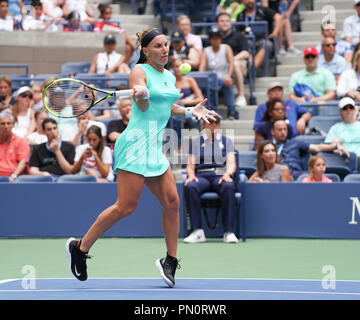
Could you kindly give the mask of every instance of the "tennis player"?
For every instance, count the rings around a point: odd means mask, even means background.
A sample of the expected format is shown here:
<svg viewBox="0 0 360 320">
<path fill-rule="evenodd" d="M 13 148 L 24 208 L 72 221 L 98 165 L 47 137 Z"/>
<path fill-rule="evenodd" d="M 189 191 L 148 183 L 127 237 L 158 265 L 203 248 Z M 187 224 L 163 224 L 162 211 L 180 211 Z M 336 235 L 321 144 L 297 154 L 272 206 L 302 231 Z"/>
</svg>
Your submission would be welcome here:
<svg viewBox="0 0 360 320">
<path fill-rule="evenodd" d="M 162 152 L 162 145 L 163 131 L 171 115 L 190 117 L 194 116 L 207 122 L 214 121 L 216 113 L 205 108 L 206 98 L 193 108 L 185 108 L 175 104 L 180 95 L 175 86 L 176 79 L 169 71 L 164 68 L 168 61 L 169 47 L 167 37 L 154 27 L 137 34 L 138 40 L 141 47 L 141 53 L 138 63 L 131 71 L 129 77 L 129 84 L 133 91 L 132 97 L 133 101 L 131 118 L 126 129 L 116 141 L 114 151 L 115 158 L 114 167 L 117 172 L 117 186 L 118 194 L 117 201 L 101 213 L 82 239 L 78 240 L 71 238 L 67 240 L 66 247 L 70 263 L 70 268 L 75 277 L 82 281 L 87 280 L 87 272 L 86 259 L 89 258 L 88 252 L 97 239 L 111 227 L 121 219 L 133 213 L 137 206 L 144 184 L 154 195 L 162 206 L 162 226 L 167 249 L 167 257 L 156 260 L 156 266 L 167 285 L 172 288 L 175 284 L 175 272 L 178 267 L 177 249 L 179 226 L 179 200 L 175 180 L 167 159 Z"/>
</svg>

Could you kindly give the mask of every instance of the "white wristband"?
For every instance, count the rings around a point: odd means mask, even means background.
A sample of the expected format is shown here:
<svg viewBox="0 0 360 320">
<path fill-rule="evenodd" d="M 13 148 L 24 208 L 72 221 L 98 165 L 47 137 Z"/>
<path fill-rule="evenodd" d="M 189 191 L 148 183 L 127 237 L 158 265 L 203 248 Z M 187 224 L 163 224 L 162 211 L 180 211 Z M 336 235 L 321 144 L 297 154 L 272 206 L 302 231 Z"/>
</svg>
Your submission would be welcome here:
<svg viewBox="0 0 360 320">
<path fill-rule="evenodd" d="M 192 116 L 192 108 L 188 107 L 190 108 L 185 108 L 185 118 L 187 119 L 192 118 L 193 114 Z"/>
</svg>

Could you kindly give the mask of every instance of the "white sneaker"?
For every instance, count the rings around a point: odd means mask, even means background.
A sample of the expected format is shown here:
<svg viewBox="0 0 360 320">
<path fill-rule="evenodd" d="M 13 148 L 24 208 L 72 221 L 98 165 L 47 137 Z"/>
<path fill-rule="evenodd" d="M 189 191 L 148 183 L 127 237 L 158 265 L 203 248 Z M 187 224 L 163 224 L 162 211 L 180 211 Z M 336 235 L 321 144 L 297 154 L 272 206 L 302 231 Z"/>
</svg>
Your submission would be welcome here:
<svg viewBox="0 0 360 320">
<path fill-rule="evenodd" d="M 203 229 L 196 229 L 187 237 L 184 240 L 185 243 L 198 243 L 205 242 L 206 240 L 205 236 L 204 231 Z"/>
<path fill-rule="evenodd" d="M 285 55 L 286 54 L 286 50 L 282 47 L 281 47 L 278 52 L 279 55 Z"/>
<path fill-rule="evenodd" d="M 293 46 L 294 47 L 290 47 L 287 49 L 287 53 L 298 55 L 302 54 L 301 53 L 301 51 L 297 49 L 297 48 Z"/>
<path fill-rule="evenodd" d="M 247 102 L 245 97 L 243 96 L 238 96 L 235 101 L 235 105 L 239 107 L 245 107 L 247 106 Z"/>
<path fill-rule="evenodd" d="M 234 233 L 230 232 L 225 232 L 227 233 L 224 233 L 223 241 L 226 243 L 238 243 L 238 240 Z"/>
</svg>

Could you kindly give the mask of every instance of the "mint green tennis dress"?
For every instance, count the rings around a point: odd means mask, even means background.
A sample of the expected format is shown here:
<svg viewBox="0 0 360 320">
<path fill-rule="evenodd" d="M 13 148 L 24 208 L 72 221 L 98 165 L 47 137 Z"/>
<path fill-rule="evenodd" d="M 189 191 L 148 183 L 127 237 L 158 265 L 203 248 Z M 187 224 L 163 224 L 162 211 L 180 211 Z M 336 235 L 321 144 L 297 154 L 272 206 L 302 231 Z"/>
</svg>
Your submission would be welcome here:
<svg viewBox="0 0 360 320">
<path fill-rule="evenodd" d="M 114 149 L 114 171 L 119 169 L 139 174 L 145 177 L 150 177 L 162 175 L 169 168 L 169 162 L 162 151 L 163 137 L 163 132 L 167 124 L 171 114 L 171 107 L 180 97 L 179 91 L 175 86 L 176 79 L 172 73 L 165 69 L 164 72 L 159 72 L 151 66 L 147 64 L 136 65 L 145 71 L 147 85 L 150 95 L 150 103 L 149 107 L 145 112 L 141 111 L 133 99 L 131 116 L 127 127 L 116 141 Z"/>
</svg>

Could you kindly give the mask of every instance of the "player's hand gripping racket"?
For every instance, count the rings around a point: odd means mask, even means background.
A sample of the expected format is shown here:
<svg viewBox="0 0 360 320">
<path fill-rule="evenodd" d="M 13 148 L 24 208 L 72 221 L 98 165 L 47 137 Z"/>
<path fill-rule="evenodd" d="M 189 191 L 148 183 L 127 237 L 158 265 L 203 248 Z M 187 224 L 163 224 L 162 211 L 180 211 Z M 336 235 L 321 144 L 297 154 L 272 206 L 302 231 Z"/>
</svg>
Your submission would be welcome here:
<svg viewBox="0 0 360 320">
<path fill-rule="evenodd" d="M 127 90 L 109 91 L 95 88 L 82 81 L 72 78 L 61 78 L 53 81 L 44 89 L 42 99 L 44 106 L 51 115 L 62 118 L 73 118 L 81 115 L 88 111 L 88 110 L 102 101 L 111 97 L 132 97 L 133 89 Z"/>
</svg>

